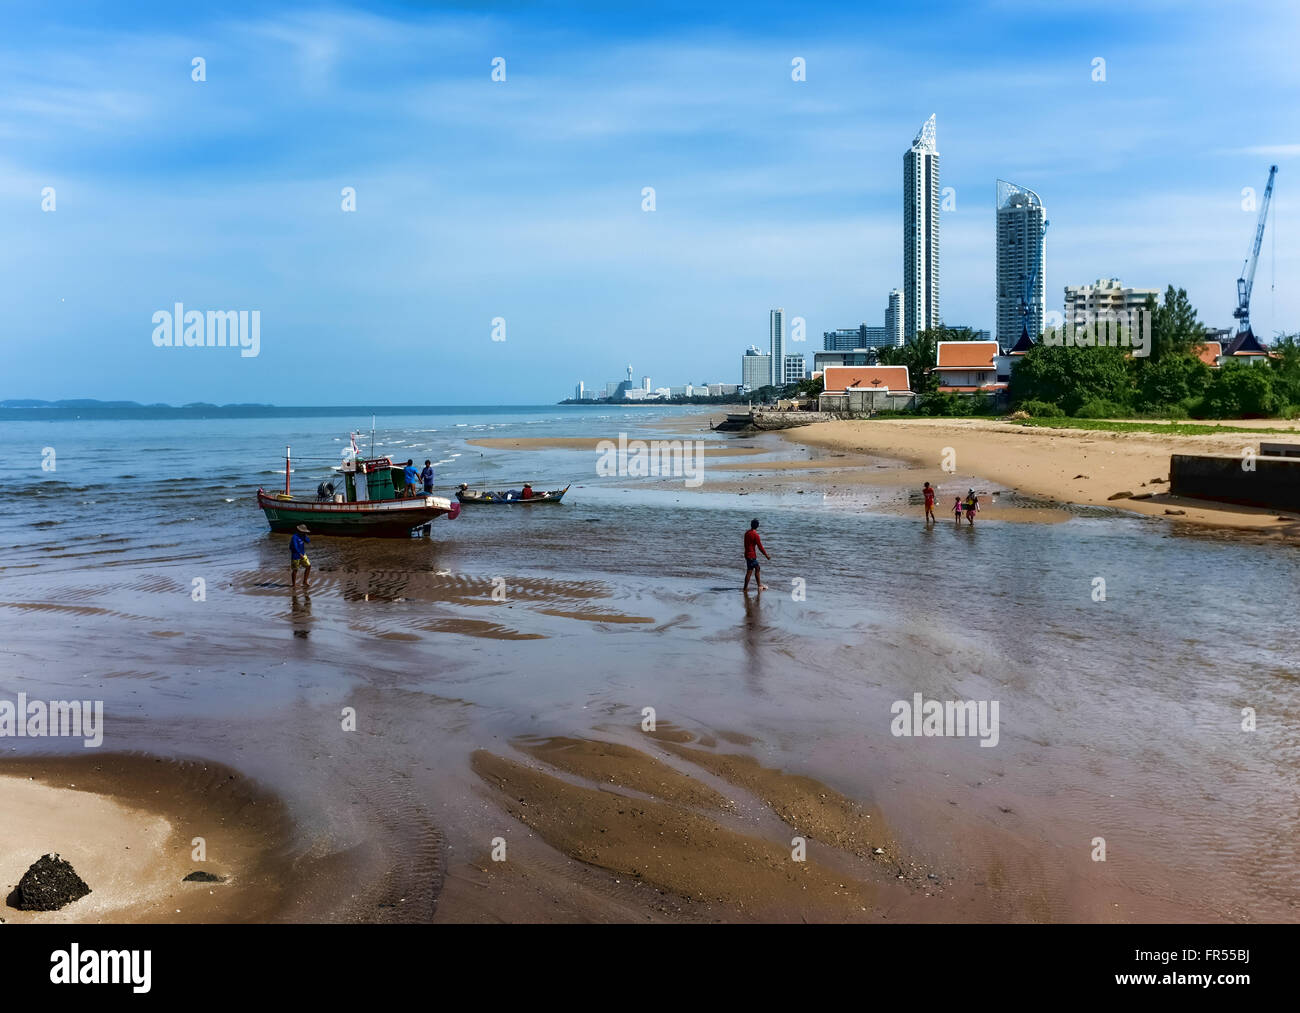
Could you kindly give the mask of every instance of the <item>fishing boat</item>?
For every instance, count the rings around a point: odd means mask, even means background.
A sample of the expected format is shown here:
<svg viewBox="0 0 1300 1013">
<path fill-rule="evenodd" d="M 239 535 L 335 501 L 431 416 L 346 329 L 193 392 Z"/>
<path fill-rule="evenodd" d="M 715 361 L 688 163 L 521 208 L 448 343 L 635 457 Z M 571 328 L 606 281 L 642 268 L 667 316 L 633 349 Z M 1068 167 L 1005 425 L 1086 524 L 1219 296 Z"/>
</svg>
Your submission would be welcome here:
<svg viewBox="0 0 1300 1013">
<path fill-rule="evenodd" d="M 457 491 L 457 498 L 461 504 L 520 505 L 533 505 L 543 503 L 560 503 L 570 486 L 558 490 L 533 492 L 531 496 L 524 498 L 522 489 L 510 489 L 498 491 L 471 490 L 463 482 Z"/>
<path fill-rule="evenodd" d="M 304 524 L 312 534 L 364 537 L 408 537 L 414 529 L 426 528 L 435 519 L 444 515 L 453 520 L 459 513 L 461 505 L 446 498 L 423 494 L 408 497 L 400 494 L 405 487 L 402 465 L 395 464 L 390 457 L 361 458 L 356 452 L 337 469 L 342 482 L 342 492 L 333 479 L 320 483 L 314 496 L 293 495 L 290 490 L 290 448 L 286 447 L 284 492 L 272 494 L 259 487 L 257 500 L 273 532 L 287 533 Z"/>
</svg>

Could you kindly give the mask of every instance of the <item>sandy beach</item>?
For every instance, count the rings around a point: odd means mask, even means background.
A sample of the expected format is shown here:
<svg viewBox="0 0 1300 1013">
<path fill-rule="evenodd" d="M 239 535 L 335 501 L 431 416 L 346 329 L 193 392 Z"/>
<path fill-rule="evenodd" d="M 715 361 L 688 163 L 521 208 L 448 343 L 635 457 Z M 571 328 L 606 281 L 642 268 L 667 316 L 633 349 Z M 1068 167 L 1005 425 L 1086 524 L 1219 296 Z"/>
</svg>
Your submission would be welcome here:
<svg viewBox="0 0 1300 1013">
<path fill-rule="evenodd" d="M 289 827 L 281 803 L 223 765 L 116 755 L 0 760 L 0 812 L 4 812 L 4 830 L 0 837 L 0 888 L 7 897 L 27 869 L 42 854 L 59 853 L 91 889 L 90 894 L 57 911 L 23 911 L 6 904 L 0 914 L 9 923 L 126 922 L 224 922 L 265 920 L 279 911 L 294 875 L 283 856 Z M 221 882 L 184 882 L 185 877 L 197 872 L 219 877 Z M 195 837 L 203 837 L 203 862 L 194 859 Z"/>
<path fill-rule="evenodd" d="M 979 477 L 1014 492 L 1048 498 L 1057 502 L 1106 506 L 1206 526 L 1247 529 L 1257 533 L 1300 538 L 1300 514 L 1279 519 L 1278 511 L 1174 497 L 1168 494 L 1169 456 L 1175 453 L 1201 453 L 1240 456 L 1246 446 L 1258 451 L 1258 439 L 1271 439 L 1273 430 L 1294 428 L 1294 423 L 1269 419 L 1258 426 L 1259 438 L 1242 432 L 1219 435 L 1177 435 L 1038 428 L 981 420 L 943 419 L 892 419 L 888 420 L 828 422 L 782 432 L 788 442 L 842 453 L 885 455 L 905 460 L 913 466 L 905 478 L 916 484 L 928 480 L 938 485 L 951 485 L 951 476 L 940 468 L 946 452 L 951 448 L 957 473 Z M 1283 435 L 1277 439 L 1300 442 L 1300 437 Z M 1114 499 L 1116 493 L 1129 493 L 1127 498 Z"/>
</svg>

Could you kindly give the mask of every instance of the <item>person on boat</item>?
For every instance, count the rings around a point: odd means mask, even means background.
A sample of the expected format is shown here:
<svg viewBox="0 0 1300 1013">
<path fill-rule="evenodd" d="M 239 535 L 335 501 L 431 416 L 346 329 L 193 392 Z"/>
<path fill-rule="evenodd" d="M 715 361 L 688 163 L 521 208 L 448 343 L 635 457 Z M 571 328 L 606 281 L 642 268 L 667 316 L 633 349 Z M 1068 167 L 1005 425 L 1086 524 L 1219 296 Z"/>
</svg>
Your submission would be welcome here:
<svg viewBox="0 0 1300 1013">
<path fill-rule="evenodd" d="M 308 587 L 311 565 L 306 553 L 306 547 L 310 540 L 307 525 L 299 524 L 296 528 L 290 542 L 291 568 L 291 586 L 297 587 L 297 573 L 300 568 L 304 570 L 303 581 L 304 590 Z"/>
<path fill-rule="evenodd" d="M 407 497 L 412 497 L 417 495 L 417 488 L 418 474 L 417 470 L 414 466 L 413 459 L 408 459 L 403 468 L 404 475 L 405 487 L 403 495 Z"/>
<path fill-rule="evenodd" d="M 761 581 L 761 570 L 758 558 L 759 550 L 770 562 L 771 558 L 763 545 L 758 532 L 759 523 L 758 519 L 752 519 L 749 530 L 744 533 L 744 553 L 746 564 L 746 573 L 743 590 L 748 593 L 751 574 L 755 577 L 758 593 L 768 589 Z"/>
<path fill-rule="evenodd" d="M 433 491 L 434 475 L 434 470 L 431 464 L 431 461 L 426 459 L 423 470 L 420 473 L 420 478 L 423 484 L 423 488 L 426 495 L 432 495 Z"/>
<path fill-rule="evenodd" d="M 533 491 L 530 483 L 526 482 L 523 487 L 520 494 L 520 499 L 527 500 L 533 498 Z"/>
<path fill-rule="evenodd" d="M 924 483 L 923 492 L 925 515 L 925 521 L 928 523 L 935 521 L 934 507 L 935 499 L 935 491 L 928 481 Z"/>
</svg>

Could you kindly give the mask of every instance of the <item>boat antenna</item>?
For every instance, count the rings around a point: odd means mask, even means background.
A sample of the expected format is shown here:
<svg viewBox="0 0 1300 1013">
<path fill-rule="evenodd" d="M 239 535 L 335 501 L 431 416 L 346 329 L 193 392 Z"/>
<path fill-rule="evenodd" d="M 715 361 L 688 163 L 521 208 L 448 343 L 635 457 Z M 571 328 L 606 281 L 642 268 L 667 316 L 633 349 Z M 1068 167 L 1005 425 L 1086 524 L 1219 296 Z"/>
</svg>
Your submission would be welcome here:
<svg viewBox="0 0 1300 1013">
<path fill-rule="evenodd" d="M 372 426 L 370 450 L 370 455 L 373 460 L 374 457 L 374 448 L 375 426 L 375 415 L 372 414 Z"/>
</svg>

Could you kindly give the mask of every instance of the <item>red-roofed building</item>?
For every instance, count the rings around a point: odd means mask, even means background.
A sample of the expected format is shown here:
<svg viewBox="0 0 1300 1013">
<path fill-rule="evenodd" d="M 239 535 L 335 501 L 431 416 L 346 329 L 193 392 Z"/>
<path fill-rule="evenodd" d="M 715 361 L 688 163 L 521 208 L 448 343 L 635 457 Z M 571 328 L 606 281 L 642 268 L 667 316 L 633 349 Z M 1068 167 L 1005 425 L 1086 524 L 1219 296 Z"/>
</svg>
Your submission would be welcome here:
<svg viewBox="0 0 1300 1013">
<path fill-rule="evenodd" d="M 998 381 L 998 359 L 1000 351 L 997 341 L 941 342 L 937 346 L 937 361 L 934 370 L 939 376 L 939 392 L 972 394 L 981 393 L 995 394 L 1007 389 L 1007 383 Z"/>
<path fill-rule="evenodd" d="M 826 366 L 823 373 L 823 388 L 826 393 L 843 393 L 848 390 L 883 390 L 891 393 L 911 395 L 907 365 L 880 365 L 875 366 Z"/>
<path fill-rule="evenodd" d="M 818 400 L 821 411 L 871 414 L 880 409 L 898 410 L 914 403 L 907 367 L 903 365 L 879 365 L 875 366 L 825 366 L 823 373 L 823 392 Z"/>
<path fill-rule="evenodd" d="M 1221 364 L 1222 346 L 1219 341 L 1207 341 L 1194 347 L 1193 352 L 1205 365 L 1216 368 Z"/>
</svg>

